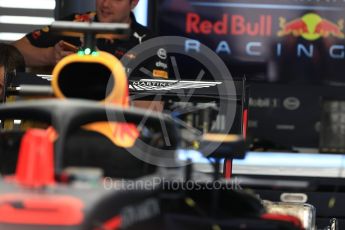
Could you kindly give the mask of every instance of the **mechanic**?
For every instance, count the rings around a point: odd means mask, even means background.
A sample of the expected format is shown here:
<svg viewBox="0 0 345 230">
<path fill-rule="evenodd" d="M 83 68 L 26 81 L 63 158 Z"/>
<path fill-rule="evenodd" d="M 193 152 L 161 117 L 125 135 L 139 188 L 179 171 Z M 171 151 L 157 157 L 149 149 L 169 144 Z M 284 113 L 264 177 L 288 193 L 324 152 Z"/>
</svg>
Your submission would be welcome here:
<svg viewBox="0 0 345 230">
<path fill-rule="evenodd" d="M 120 39 L 112 37 L 102 38 L 97 38 L 97 48 L 103 51 L 109 52 L 119 59 L 120 59 L 131 49 L 144 41 L 153 37 L 153 33 L 147 28 L 137 22 L 132 11 L 137 5 L 139 0 L 96 0 L 96 12 L 89 12 L 81 14 L 74 14 L 63 19 L 78 22 L 92 22 L 115 23 L 130 23 L 131 33 L 128 39 Z M 28 34 L 12 44 L 18 48 L 23 55 L 27 66 L 30 67 L 53 66 L 64 57 L 75 52 L 66 46 L 66 42 L 80 48 L 81 44 L 80 38 L 63 36 L 58 36 L 52 33 L 49 26 L 39 29 Z M 167 59 L 162 59 L 160 54 L 150 59 L 150 64 L 145 66 L 151 71 L 152 76 L 143 76 L 147 78 L 150 77 L 162 79 L 168 79 L 168 69 Z M 141 102 L 133 102 L 134 106 L 147 108 L 153 105 L 151 102 L 139 101 Z M 163 110 L 159 103 L 154 103 L 155 110 Z M 158 65 L 154 63 L 163 63 L 163 65 Z"/>
</svg>

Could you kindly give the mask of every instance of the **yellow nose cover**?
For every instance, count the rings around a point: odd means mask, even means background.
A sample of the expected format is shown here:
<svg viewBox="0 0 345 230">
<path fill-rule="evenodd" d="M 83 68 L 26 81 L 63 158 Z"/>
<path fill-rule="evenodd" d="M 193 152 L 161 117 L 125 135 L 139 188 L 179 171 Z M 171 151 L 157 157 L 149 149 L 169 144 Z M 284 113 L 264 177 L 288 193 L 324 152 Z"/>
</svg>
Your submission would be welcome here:
<svg viewBox="0 0 345 230">
<path fill-rule="evenodd" d="M 126 108 L 129 106 L 128 85 L 127 78 L 123 66 L 119 60 L 109 53 L 98 51 L 88 55 L 81 52 L 67 56 L 58 63 L 55 67 L 52 74 L 52 86 L 55 96 L 62 99 L 74 98 L 95 100 L 104 104 L 112 104 Z M 112 141 L 115 145 L 126 148 L 132 147 L 139 135 L 139 133 L 135 125 L 126 123 L 106 122 L 95 122 L 84 126 L 85 129 L 95 131 L 102 134 Z"/>
</svg>

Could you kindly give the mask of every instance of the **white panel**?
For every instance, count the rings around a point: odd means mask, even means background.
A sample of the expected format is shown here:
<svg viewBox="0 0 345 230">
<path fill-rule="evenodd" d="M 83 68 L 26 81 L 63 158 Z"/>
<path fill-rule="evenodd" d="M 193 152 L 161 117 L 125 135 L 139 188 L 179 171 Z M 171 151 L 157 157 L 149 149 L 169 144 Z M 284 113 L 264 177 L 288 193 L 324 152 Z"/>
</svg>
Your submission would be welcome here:
<svg viewBox="0 0 345 230">
<path fill-rule="evenodd" d="M 38 17 L 20 16 L 11 16 L 3 15 L 5 16 L 0 16 L 0 23 L 9 24 L 16 24 L 35 25 L 47 25 L 51 24 L 54 20 L 54 18 L 44 17 Z"/>
<path fill-rule="evenodd" d="M 7 8 L 16 8 L 35 9 L 44 9 L 51 10 L 55 9 L 56 4 L 55 0 L 0 0 L 0 7 Z"/>
<path fill-rule="evenodd" d="M 25 33 L 9 33 L 4 32 L 0 33 L 0 41 L 14 41 L 19 39 L 23 37 L 24 35 L 25 37 Z"/>
<path fill-rule="evenodd" d="M 137 6 L 133 11 L 136 17 L 137 21 L 141 24 L 145 26 L 147 26 L 148 22 L 148 0 L 140 0 Z"/>
</svg>

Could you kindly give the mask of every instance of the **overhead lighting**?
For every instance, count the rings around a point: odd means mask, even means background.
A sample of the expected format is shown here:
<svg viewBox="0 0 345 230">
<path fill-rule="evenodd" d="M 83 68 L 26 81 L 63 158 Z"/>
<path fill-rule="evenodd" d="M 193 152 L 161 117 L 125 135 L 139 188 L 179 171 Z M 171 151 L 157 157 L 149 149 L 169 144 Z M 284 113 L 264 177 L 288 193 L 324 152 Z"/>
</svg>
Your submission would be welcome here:
<svg viewBox="0 0 345 230">
<path fill-rule="evenodd" d="M 34 9 L 39 9 L 54 10 L 56 5 L 56 4 L 55 0 L 11 0 L 0 0 L 0 7 L 7 8 L 15 8 Z"/>
<path fill-rule="evenodd" d="M 20 120 L 14 120 L 14 124 L 19 125 L 23 122 Z"/>
<path fill-rule="evenodd" d="M 0 40 L 5 41 L 14 41 L 19 39 L 25 36 L 25 33 L 0 33 Z"/>
<path fill-rule="evenodd" d="M 51 24 L 54 20 L 54 18 L 50 17 L 39 17 L 21 16 L 0 16 L 0 23 L 12 24 L 16 24 L 35 25 L 47 25 Z"/>
</svg>

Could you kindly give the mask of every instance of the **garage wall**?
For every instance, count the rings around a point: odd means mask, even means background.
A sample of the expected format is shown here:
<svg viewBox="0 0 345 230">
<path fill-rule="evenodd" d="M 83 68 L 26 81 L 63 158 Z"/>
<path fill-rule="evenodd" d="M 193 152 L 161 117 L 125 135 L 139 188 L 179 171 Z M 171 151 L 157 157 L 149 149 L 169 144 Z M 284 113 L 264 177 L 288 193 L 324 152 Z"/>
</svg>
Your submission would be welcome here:
<svg viewBox="0 0 345 230">
<path fill-rule="evenodd" d="M 7 43 L 18 39 L 25 35 L 26 33 L 35 29 L 40 28 L 45 25 L 50 24 L 54 19 L 54 12 L 56 5 L 55 0 L 0 0 L 0 42 L 3 42 Z"/>
</svg>

